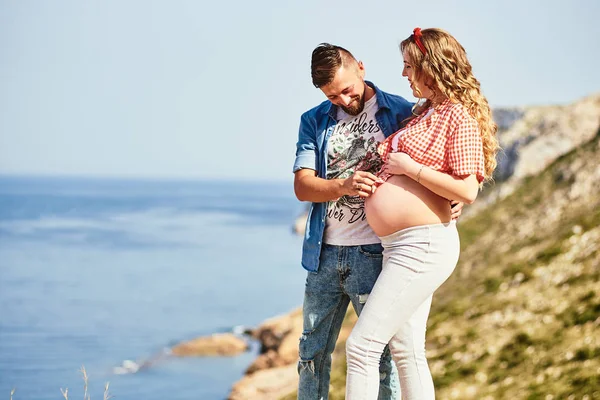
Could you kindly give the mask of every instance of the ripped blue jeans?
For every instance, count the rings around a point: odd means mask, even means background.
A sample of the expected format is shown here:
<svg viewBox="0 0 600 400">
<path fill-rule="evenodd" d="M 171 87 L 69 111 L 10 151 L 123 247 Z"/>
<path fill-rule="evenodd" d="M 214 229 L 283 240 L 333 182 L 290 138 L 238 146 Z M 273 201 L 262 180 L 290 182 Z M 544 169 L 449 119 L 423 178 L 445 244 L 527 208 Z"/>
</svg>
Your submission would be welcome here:
<svg viewBox="0 0 600 400">
<path fill-rule="evenodd" d="M 355 311 L 360 314 L 382 268 L 382 246 L 377 244 L 354 246 L 340 246 L 323 244 L 321 252 L 318 272 L 309 272 L 307 276 L 303 308 L 304 332 L 300 339 L 299 350 L 300 359 L 298 366 L 299 377 L 298 400 L 328 400 L 331 366 L 331 358 L 348 305 L 352 303 Z M 397 370 L 392 361 L 389 349 L 386 347 L 383 353 L 380 366 L 379 400 L 393 400 L 400 399 L 400 393 Z"/>
</svg>

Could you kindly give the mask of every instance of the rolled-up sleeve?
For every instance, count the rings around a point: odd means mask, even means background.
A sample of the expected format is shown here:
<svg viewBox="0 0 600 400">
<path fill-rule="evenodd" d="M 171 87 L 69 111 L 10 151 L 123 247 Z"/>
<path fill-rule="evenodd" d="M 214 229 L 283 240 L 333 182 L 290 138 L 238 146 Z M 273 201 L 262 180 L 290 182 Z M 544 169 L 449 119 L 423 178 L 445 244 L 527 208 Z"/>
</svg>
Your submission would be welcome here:
<svg viewBox="0 0 600 400">
<path fill-rule="evenodd" d="M 300 123 L 298 139 L 296 147 L 296 156 L 293 168 L 294 173 L 301 169 L 311 169 L 317 171 L 318 150 L 316 140 L 316 127 L 315 120 L 308 111 L 302 115 Z"/>
</svg>

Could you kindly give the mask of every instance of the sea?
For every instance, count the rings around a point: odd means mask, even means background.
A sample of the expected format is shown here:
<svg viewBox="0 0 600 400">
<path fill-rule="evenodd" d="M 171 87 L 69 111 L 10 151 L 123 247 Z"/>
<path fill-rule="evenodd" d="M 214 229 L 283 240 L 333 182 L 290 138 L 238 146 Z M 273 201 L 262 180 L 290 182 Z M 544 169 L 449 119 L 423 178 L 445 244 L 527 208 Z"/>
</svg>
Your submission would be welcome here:
<svg viewBox="0 0 600 400">
<path fill-rule="evenodd" d="M 68 399 L 84 398 L 83 366 L 88 377 L 87 392 L 91 399 L 103 399 L 106 382 L 114 399 L 131 400 L 223 400 L 257 354 L 258 344 L 251 344 L 249 351 L 235 357 L 174 357 L 169 354 L 172 345 L 201 336 L 255 327 L 266 319 L 301 307 L 306 274 L 300 265 L 302 239 L 292 232 L 292 224 L 305 207 L 293 195 L 292 182 L 203 181 L 1 176 L 0 181 L 0 399 L 20 400 L 47 400 L 64 398 L 61 392 L 68 388 Z"/>
</svg>

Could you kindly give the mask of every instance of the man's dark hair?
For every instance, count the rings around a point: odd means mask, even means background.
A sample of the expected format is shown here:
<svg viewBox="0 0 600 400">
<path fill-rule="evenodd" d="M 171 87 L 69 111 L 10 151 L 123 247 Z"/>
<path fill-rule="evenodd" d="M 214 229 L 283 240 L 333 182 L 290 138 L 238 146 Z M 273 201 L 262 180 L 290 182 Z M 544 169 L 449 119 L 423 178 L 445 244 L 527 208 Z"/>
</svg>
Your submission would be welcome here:
<svg viewBox="0 0 600 400">
<path fill-rule="evenodd" d="M 315 87 L 319 88 L 332 82 L 336 73 L 340 67 L 349 65 L 352 61 L 356 62 L 356 60 L 352 54 L 347 50 L 339 46 L 328 44 L 330 43 L 321 43 L 312 51 L 311 68 L 312 81 Z"/>
</svg>

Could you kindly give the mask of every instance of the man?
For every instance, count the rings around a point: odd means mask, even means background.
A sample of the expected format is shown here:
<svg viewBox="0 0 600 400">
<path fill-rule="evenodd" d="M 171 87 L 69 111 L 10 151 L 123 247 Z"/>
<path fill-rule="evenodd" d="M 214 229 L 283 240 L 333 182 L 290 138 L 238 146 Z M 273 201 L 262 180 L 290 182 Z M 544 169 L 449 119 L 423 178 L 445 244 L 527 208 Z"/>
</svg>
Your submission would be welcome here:
<svg viewBox="0 0 600 400">
<path fill-rule="evenodd" d="M 303 114 L 301 118 L 294 171 L 294 188 L 298 200 L 313 202 L 308 218 L 303 247 L 302 264 L 308 271 L 303 309 L 304 317 L 304 332 L 300 340 L 299 383 L 298 400 L 328 399 L 331 357 L 348 304 L 352 303 L 354 309 L 359 315 L 381 270 L 382 250 L 379 240 L 367 223 L 364 211 L 364 199 L 373 193 L 379 180 L 375 175 L 382 163 L 376 150 L 378 143 L 399 129 L 402 122 L 411 115 L 412 104 L 403 98 L 380 91 L 375 85 L 364 80 L 365 70 L 363 63 L 356 60 L 350 52 L 340 47 L 324 43 L 318 46 L 312 53 L 311 71 L 313 83 L 329 99 Z M 397 399 L 399 395 L 396 369 L 392 363 L 388 350 L 382 357 L 379 399 Z"/>
</svg>

